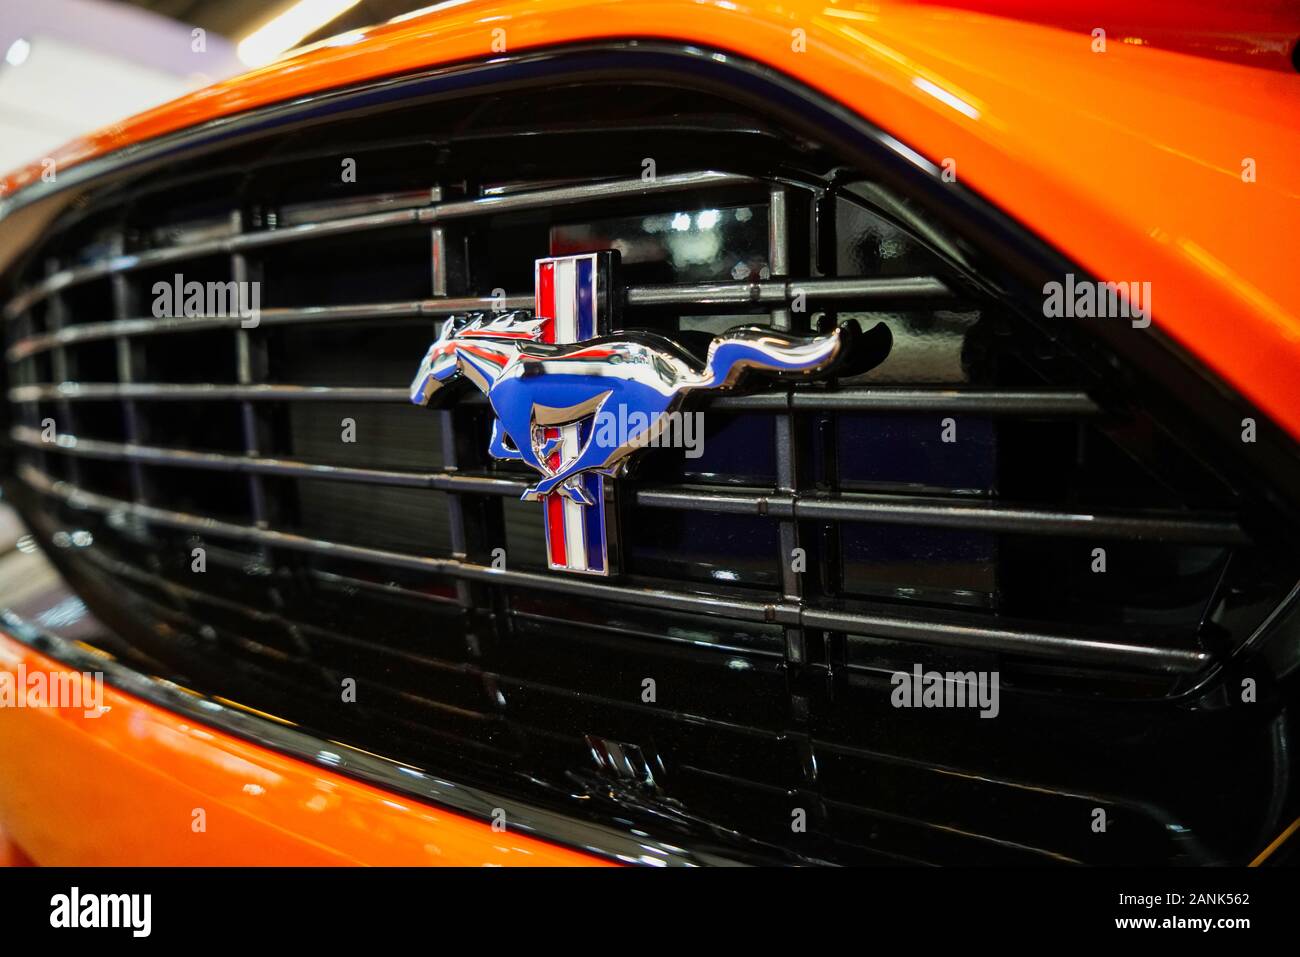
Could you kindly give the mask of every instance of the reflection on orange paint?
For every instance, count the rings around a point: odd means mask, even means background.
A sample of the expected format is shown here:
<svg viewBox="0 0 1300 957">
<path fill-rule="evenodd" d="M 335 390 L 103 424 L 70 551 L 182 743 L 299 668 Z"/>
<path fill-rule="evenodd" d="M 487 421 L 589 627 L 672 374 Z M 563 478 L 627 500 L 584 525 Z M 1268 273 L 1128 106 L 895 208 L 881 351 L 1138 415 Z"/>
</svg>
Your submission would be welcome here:
<svg viewBox="0 0 1300 957">
<path fill-rule="evenodd" d="M 0 867 L 14 867 L 33 866 L 34 862 L 12 841 L 0 822 Z"/>
<path fill-rule="evenodd" d="M 605 861 L 509 831 L 494 831 L 490 825 L 337 775 L 196 723 L 105 686 L 103 703 L 111 710 L 97 718 L 87 718 L 81 709 L 0 708 L 0 863 L 26 863 L 25 854 L 47 866 L 152 865 L 492 865 L 537 866 L 604 865 Z M 0 670 L 59 671 L 67 669 L 10 638 L 0 634 Z M 202 810 L 203 831 L 194 829 Z"/>
<path fill-rule="evenodd" d="M 530 3 L 486 1 L 435 4 L 431 12 L 349 36 L 347 44 L 322 44 L 76 141 L 55 155 L 59 168 L 171 131 L 305 94 L 444 64 L 488 58 L 495 28 L 503 29 L 507 53 L 605 38 L 654 38 L 690 42 L 766 63 L 847 105 L 934 161 L 954 160 L 959 181 L 986 197 L 1102 280 L 1151 282 L 1157 323 L 1296 437 L 1300 437 L 1300 297 L 1294 262 L 1295 224 L 1300 218 L 1300 79 L 1292 73 L 1191 56 L 1145 43 L 1112 42 L 1098 54 L 1087 32 L 929 4 L 825 2 L 813 0 L 538 0 Z M 1300 36 L 1300 14 L 1263 4 L 1258 30 Z M 36 164 L 4 182 L 9 193 L 40 178 Z M 1016 12 L 1024 5 L 973 1 L 969 4 Z M 1239 173 L 1247 160 L 1254 161 L 1257 179 L 1245 183 Z M 1197 2 L 1185 18 L 1208 17 L 1211 5 Z M 1178 27 L 1158 3 L 1165 28 Z M 791 42 L 796 29 L 804 31 L 804 43 Z"/>
</svg>

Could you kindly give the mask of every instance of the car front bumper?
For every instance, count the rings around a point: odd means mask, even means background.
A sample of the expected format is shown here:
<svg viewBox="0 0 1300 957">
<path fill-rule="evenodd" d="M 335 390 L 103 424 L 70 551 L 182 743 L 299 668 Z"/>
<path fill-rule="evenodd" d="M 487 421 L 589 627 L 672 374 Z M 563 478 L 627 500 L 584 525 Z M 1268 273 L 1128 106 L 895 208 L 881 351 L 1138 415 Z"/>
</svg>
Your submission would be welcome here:
<svg viewBox="0 0 1300 957">
<path fill-rule="evenodd" d="M 153 865 L 344 865 L 561 866 L 606 864 L 606 860 L 517 832 L 506 809 L 479 820 L 373 786 L 227 732 L 124 691 L 120 684 L 161 687 L 217 714 L 232 715 L 231 707 L 123 667 L 88 642 L 25 626 L 16 612 L 6 612 L 0 647 L 0 680 L 31 689 L 83 674 L 90 702 L 89 681 L 106 672 L 99 715 L 82 707 L 50 707 L 33 694 L 0 710 L 0 862 L 62 866 Z M 2 563 L 24 563 L 23 580 L 44 582 L 23 600 L 24 618 L 49 620 L 48 610 L 78 606 L 39 555 L 13 552 Z M 244 727 L 254 734 L 277 726 L 272 717 L 243 713 Z M 322 741 L 317 755 L 321 762 L 345 760 Z M 82 635 L 91 623 L 83 616 L 68 629 Z"/>
</svg>

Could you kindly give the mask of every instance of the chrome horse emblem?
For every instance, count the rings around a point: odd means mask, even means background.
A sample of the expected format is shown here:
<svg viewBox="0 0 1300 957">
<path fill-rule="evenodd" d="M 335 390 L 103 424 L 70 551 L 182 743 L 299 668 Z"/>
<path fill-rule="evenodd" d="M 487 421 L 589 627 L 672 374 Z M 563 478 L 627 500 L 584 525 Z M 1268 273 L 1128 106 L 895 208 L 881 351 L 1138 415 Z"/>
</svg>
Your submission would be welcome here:
<svg viewBox="0 0 1300 957">
<path fill-rule="evenodd" d="M 411 402 L 425 406 L 444 388 L 463 377 L 485 393 L 495 417 L 488 452 L 497 459 L 522 461 L 541 476 L 521 497 L 546 502 L 549 558 L 552 568 L 608 575 L 603 477 L 616 478 L 627 470 L 635 453 L 652 443 L 670 417 L 693 394 L 734 388 L 750 371 L 781 375 L 815 375 L 828 371 L 847 349 L 851 325 L 814 337 L 799 337 L 760 327 L 735 328 L 712 339 L 703 363 L 667 337 L 644 331 L 590 336 L 579 341 L 553 341 L 556 316 L 521 312 L 448 319 L 426 354 L 410 387 Z M 560 281 L 561 292 L 574 287 L 573 310 L 581 322 L 583 307 L 595 308 L 599 296 L 583 294 L 583 282 L 593 283 L 588 293 L 598 289 L 599 261 L 593 255 L 539 261 L 539 266 L 575 266 L 572 283 Z M 600 414 L 616 414 L 637 426 L 620 435 L 618 442 L 600 441 L 592 424 Z M 547 283 L 542 276 L 538 297 L 540 303 Z M 594 323 L 587 328 L 606 332 Z"/>
</svg>

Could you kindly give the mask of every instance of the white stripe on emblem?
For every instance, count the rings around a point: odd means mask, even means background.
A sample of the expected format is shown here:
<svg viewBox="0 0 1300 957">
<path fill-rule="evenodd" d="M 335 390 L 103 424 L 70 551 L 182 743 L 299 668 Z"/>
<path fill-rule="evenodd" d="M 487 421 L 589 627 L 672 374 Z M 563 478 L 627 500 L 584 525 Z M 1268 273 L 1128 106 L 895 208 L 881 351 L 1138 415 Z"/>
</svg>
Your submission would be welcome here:
<svg viewBox="0 0 1300 957">
<path fill-rule="evenodd" d="M 554 281 L 556 317 L 556 342 L 573 343 L 579 340 L 577 281 L 577 261 L 573 257 L 556 262 Z M 567 567 L 582 570 L 588 568 L 584 515 L 584 506 L 565 497 L 563 501 L 563 514 Z M 565 426 L 561 431 L 561 462 L 565 463 L 573 461 L 579 453 L 579 426 Z"/>
<path fill-rule="evenodd" d="M 576 280 L 577 264 L 574 259 L 570 258 L 556 262 L 554 273 L 554 286 L 556 317 L 555 338 L 558 343 L 573 343 L 578 341 Z"/>
</svg>

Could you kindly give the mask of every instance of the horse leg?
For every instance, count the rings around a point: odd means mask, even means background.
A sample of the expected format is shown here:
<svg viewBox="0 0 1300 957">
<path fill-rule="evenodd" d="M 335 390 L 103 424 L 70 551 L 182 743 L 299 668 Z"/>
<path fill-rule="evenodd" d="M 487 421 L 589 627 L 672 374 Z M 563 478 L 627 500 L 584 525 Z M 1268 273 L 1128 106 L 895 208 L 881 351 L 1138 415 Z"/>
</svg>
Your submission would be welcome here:
<svg viewBox="0 0 1300 957">
<path fill-rule="evenodd" d="M 536 470 L 544 473 L 549 471 L 542 461 L 538 460 L 528 442 L 520 443 L 519 436 L 531 439 L 531 420 L 524 414 L 510 414 L 517 410 L 507 403 L 499 401 L 499 397 L 490 395 L 489 399 L 493 412 L 497 414 L 493 427 L 493 434 L 490 448 L 495 456 L 499 454 L 494 450 L 498 447 L 505 449 L 506 454 L 498 457 L 520 460 Z M 504 446 L 504 436 L 509 437 L 515 448 L 509 449 Z"/>
<path fill-rule="evenodd" d="M 563 435 L 546 440 L 540 450 L 539 456 L 541 460 L 546 461 L 559 450 L 564 439 Z"/>
<path fill-rule="evenodd" d="M 581 483 L 582 473 L 567 472 L 563 474 L 549 477 L 540 481 L 524 493 L 523 500 L 530 501 L 538 500 L 550 494 L 559 494 L 579 504 L 589 506 L 597 504 Z"/>
<path fill-rule="evenodd" d="M 489 454 L 498 459 L 522 459 L 523 457 L 517 447 L 513 448 L 505 444 L 505 440 L 508 436 L 513 443 L 513 437 L 506 432 L 500 419 L 496 418 L 493 423 L 492 433 L 489 445 Z"/>
</svg>

